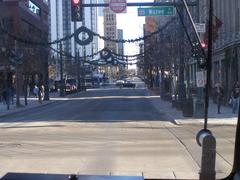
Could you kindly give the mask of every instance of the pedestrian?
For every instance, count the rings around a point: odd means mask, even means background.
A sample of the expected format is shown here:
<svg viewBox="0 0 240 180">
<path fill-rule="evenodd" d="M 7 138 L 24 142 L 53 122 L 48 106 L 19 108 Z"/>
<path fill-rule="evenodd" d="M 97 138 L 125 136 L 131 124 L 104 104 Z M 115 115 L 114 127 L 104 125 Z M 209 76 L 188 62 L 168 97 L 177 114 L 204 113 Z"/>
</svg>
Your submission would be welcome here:
<svg viewBox="0 0 240 180">
<path fill-rule="evenodd" d="M 240 88 L 240 85 L 238 81 L 237 83 L 235 83 L 234 87 L 233 87 L 231 96 L 232 100 L 232 112 L 235 114 L 237 112 L 239 105 Z"/>
<path fill-rule="evenodd" d="M 38 97 L 39 103 L 42 103 L 44 95 L 44 86 L 43 85 L 39 85 L 38 92 Z"/>
<path fill-rule="evenodd" d="M 43 99 L 43 98 L 45 94 L 44 90 L 45 92 L 44 85 L 41 85 L 39 91 L 40 89 L 40 94 L 42 101 Z"/>
<path fill-rule="evenodd" d="M 6 104 L 7 100 L 7 91 L 5 87 L 4 90 L 3 89 L 2 94 L 3 104 Z"/>
<path fill-rule="evenodd" d="M 7 110 L 9 110 L 10 106 L 10 93 L 9 88 L 5 88 L 3 91 L 2 97 L 3 95 L 4 104 L 8 105 L 7 106 Z"/>
<path fill-rule="evenodd" d="M 39 89 L 37 85 L 35 85 L 33 89 L 33 93 L 36 98 L 38 97 L 39 93 Z"/>
<path fill-rule="evenodd" d="M 220 107 L 221 109 L 222 100 L 224 96 L 224 94 L 222 86 L 218 83 L 215 85 L 215 94 L 217 105 L 217 113 L 220 114 L 221 114 Z"/>
<path fill-rule="evenodd" d="M 10 86 L 9 91 L 10 96 L 12 104 L 14 104 L 14 100 L 15 90 L 13 86 Z"/>
<path fill-rule="evenodd" d="M 31 96 L 30 95 L 30 87 L 31 86 L 27 85 L 27 97 Z"/>
</svg>

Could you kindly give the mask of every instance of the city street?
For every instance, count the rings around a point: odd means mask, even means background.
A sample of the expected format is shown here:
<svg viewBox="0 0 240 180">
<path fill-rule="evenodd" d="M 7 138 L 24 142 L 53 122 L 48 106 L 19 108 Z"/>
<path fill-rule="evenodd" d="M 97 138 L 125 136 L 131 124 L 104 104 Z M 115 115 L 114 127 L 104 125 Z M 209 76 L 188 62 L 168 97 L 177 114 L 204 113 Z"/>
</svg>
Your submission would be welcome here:
<svg viewBox="0 0 240 180">
<path fill-rule="evenodd" d="M 36 108 L 30 109 L 0 118 L 0 177 L 9 172 L 27 172 L 50 173 L 72 173 L 102 175 L 142 175 L 146 178 L 184 178 L 189 179 L 198 178 L 201 161 L 201 149 L 197 144 L 195 138 L 197 132 L 202 128 L 202 124 L 198 123 L 194 124 L 190 123 L 176 124 L 174 119 L 168 118 L 172 115 L 165 113 L 164 108 L 154 106 L 153 103 L 160 99 L 159 96 L 150 95 L 145 88 L 127 89 L 108 88 L 102 89 L 91 90 L 81 93 L 77 97 L 55 98 L 55 102 Z M 217 140 L 217 151 L 216 170 L 218 178 L 227 176 L 231 170 L 233 159 L 233 153 L 235 137 L 235 125 L 212 124 L 209 126 Z"/>
</svg>

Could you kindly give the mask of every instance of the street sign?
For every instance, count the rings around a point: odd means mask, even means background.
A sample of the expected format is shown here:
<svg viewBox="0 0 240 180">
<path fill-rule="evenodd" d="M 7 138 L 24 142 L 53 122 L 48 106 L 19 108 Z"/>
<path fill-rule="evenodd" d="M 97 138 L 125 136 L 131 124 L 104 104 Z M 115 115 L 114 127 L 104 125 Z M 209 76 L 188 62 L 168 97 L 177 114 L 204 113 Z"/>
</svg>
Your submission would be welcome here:
<svg viewBox="0 0 240 180">
<path fill-rule="evenodd" d="M 198 71 L 200 72 L 196 72 L 196 77 L 197 87 L 205 87 L 206 81 L 206 77 L 204 71 Z"/>
<path fill-rule="evenodd" d="M 197 32 L 201 33 L 205 33 L 206 29 L 206 27 L 204 23 L 195 23 L 195 25 Z"/>
<path fill-rule="evenodd" d="M 159 7 L 145 8 L 138 8 L 138 16 L 171 16 L 175 15 L 175 10 L 174 6 L 161 6 L 163 7 Z"/>
<path fill-rule="evenodd" d="M 127 4 L 126 0 L 110 0 L 109 4 L 109 8 L 115 13 L 126 13 L 126 10 Z"/>
</svg>

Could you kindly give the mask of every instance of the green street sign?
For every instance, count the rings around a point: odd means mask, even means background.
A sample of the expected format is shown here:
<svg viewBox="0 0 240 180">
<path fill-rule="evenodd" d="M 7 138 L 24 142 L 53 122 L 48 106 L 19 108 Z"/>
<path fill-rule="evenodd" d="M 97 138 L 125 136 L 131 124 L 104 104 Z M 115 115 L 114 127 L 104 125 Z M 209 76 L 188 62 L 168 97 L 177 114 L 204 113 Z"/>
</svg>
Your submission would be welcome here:
<svg viewBox="0 0 240 180">
<path fill-rule="evenodd" d="M 138 8 L 138 16 L 171 16 L 175 15 L 175 10 L 174 6 L 161 6 L 163 7 L 159 7 L 145 8 Z"/>
</svg>

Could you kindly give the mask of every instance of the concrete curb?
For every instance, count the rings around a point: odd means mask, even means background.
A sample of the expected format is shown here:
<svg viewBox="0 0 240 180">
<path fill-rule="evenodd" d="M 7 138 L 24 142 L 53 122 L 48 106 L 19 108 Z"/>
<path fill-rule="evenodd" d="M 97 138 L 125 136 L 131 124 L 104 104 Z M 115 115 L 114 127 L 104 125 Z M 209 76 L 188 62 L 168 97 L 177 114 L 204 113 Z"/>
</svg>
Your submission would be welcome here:
<svg viewBox="0 0 240 180">
<path fill-rule="evenodd" d="M 237 122 L 237 118 L 236 120 L 212 120 L 208 121 L 208 124 L 211 125 L 216 125 L 220 126 L 222 125 L 227 126 L 225 125 L 230 126 L 236 126 Z M 197 125 L 202 124 L 202 125 L 204 124 L 204 120 L 201 120 L 198 119 L 194 120 L 174 120 L 176 121 L 178 125 L 190 125 L 199 124 Z"/>
<path fill-rule="evenodd" d="M 18 114 L 19 113 L 26 112 L 30 110 L 37 109 L 37 108 L 47 106 L 52 104 L 58 102 L 57 100 L 51 100 L 47 101 L 42 101 L 45 102 L 41 104 L 37 104 L 32 106 L 30 105 L 17 108 L 15 108 L 17 109 L 11 112 L 6 111 L 5 113 L 1 114 L 0 113 L 0 118 L 5 117 L 12 115 Z M 78 94 L 82 92 L 75 92 L 77 93 L 70 94 L 65 96 L 66 98 L 70 98 L 77 97 L 77 95 L 80 95 Z M 81 91 L 83 92 L 85 91 Z M 53 96 L 52 98 L 54 98 Z"/>
<path fill-rule="evenodd" d="M 43 103 L 45 104 L 40 104 L 32 106 L 26 106 L 17 108 L 16 111 L 3 113 L 4 114 L 0 114 L 0 118 L 5 117 L 12 115 L 19 114 L 17 113 L 27 112 L 27 111 L 35 109 L 39 107 L 43 107 L 54 103 L 57 101 L 50 101 L 52 102 Z"/>
<path fill-rule="evenodd" d="M 191 118 L 182 116 L 178 111 L 174 109 L 171 111 L 165 112 L 158 108 L 159 106 L 154 105 L 154 102 L 153 104 L 154 108 L 159 112 L 164 112 L 166 117 L 167 117 L 166 119 L 177 125 L 203 125 L 204 123 L 204 118 L 201 119 L 197 118 Z M 221 126 L 222 125 L 235 126 L 237 123 L 237 117 L 225 118 L 226 119 L 222 118 L 215 117 L 213 118 L 209 118 L 208 120 L 208 124 L 211 125 L 217 125 Z M 159 100 L 161 101 L 160 96 L 155 94 L 154 93 L 154 92 L 148 89 L 145 90 L 147 90 L 146 95 L 149 96 L 159 96 Z"/>
</svg>

